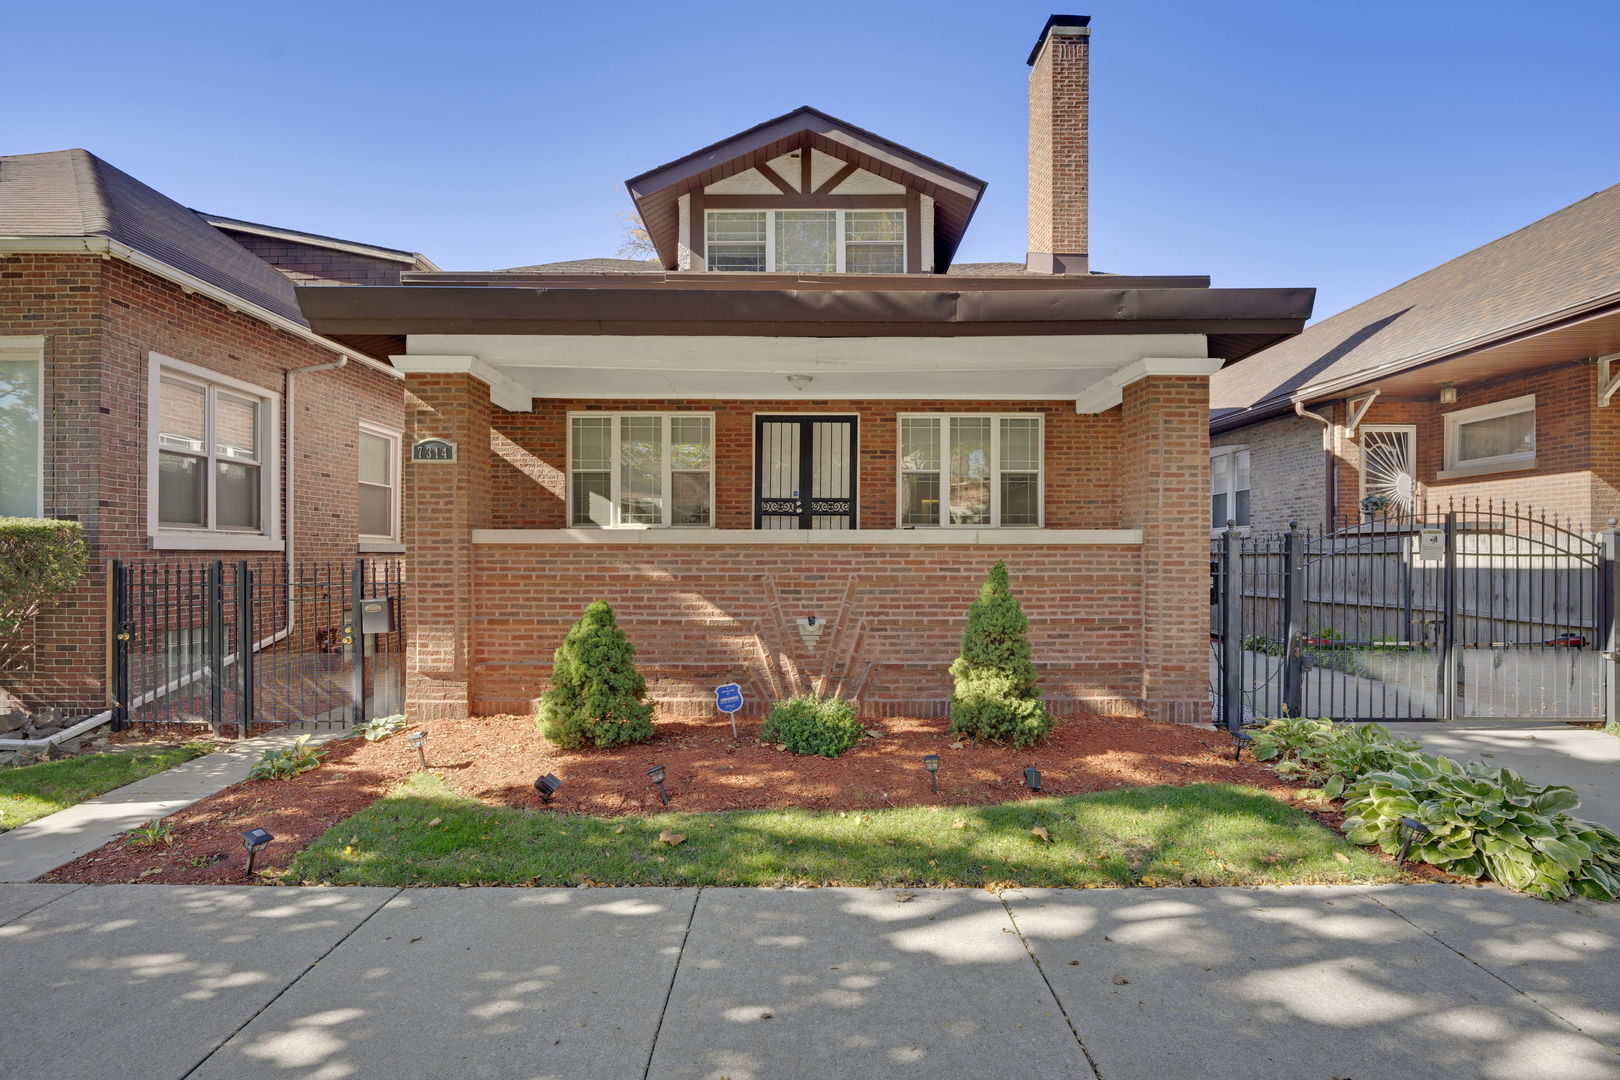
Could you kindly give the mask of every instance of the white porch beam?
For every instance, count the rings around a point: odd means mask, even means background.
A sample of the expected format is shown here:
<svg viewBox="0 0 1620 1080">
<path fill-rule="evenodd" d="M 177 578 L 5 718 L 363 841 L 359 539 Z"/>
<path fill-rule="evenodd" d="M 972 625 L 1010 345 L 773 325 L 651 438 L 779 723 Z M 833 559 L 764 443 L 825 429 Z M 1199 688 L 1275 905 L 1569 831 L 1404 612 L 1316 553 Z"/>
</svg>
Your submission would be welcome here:
<svg viewBox="0 0 1620 1080">
<path fill-rule="evenodd" d="M 389 357 L 396 369 L 406 373 L 467 373 L 489 386 L 492 403 L 509 412 L 532 412 L 533 397 L 529 390 L 494 366 L 473 355 L 428 356 L 424 355 L 394 355 Z"/>
<path fill-rule="evenodd" d="M 1122 403 L 1124 388 L 1147 377 L 1166 375 L 1195 375 L 1210 376 L 1222 369 L 1225 363 L 1224 359 L 1204 357 L 1143 357 L 1121 368 L 1076 396 L 1075 401 L 1076 413 L 1091 414 L 1099 413 Z"/>
<path fill-rule="evenodd" d="M 1611 353 L 1598 357 L 1598 397 L 1597 404 L 1600 408 L 1609 406 L 1615 393 L 1620 390 L 1620 353 Z"/>
</svg>

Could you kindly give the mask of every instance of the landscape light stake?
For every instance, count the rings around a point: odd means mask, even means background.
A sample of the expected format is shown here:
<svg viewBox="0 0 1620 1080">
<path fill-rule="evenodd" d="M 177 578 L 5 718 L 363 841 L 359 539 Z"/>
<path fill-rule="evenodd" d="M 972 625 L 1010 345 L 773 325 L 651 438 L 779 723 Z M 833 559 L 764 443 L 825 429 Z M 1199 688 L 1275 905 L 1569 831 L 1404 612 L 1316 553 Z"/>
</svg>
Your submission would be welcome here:
<svg viewBox="0 0 1620 1080">
<path fill-rule="evenodd" d="M 1411 845 L 1418 835 L 1428 835 L 1430 831 L 1426 825 L 1412 818 L 1402 816 L 1399 820 L 1399 827 L 1402 841 L 1398 856 L 1398 864 L 1404 865 L 1407 859 Z"/>
<path fill-rule="evenodd" d="M 417 731 L 407 736 L 406 742 L 415 748 L 418 752 L 421 769 L 425 771 L 429 768 L 425 755 L 425 741 L 427 737 L 425 731 Z"/>
<path fill-rule="evenodd" d="M 1038 793 L 1042 787 L 1042 778 L 1039 770 L 1032 767 L 1028 767 L 1023 770 L 1024 784 L 1030 791 Z"/>
<path fill-rule="evenodd" d="M 648 770 L 647 774 L 651 783 L 657 786 L 663 804 L 667 806 L 670 800 L 664 786 L 665 775 L 666 771 L 664 765 L 655 765 Z"/>
<path fill-rule="evenodd" d="M 245 872 L 245 876 L 253 875 L 257 851 L 271 842 L 274 838 L 270 831 L 259 827 L 240 833 L 244 846 L 248 853 Z"/>
<path fill-rule="evenodd" d="M 1234 745 L 1234 761 L 1240 760 L 1243 747 L 1253 741 L 1253 736 L 1240 729 L 1232 732 L 1232 736 Z"/>
<path fill-rule="evenodd" d="M 932 792 L 937 794 L 937 774 L 940 764 L 940 756 L 937 754 L 930 754 L 923 757 L 922 761 L 929 773 L 930 777 L 930 784 Z"/>
<path fill-rule="evenodd" d="M 549 804 L 554 794 L 562 785 L 560 779 L 553 774 L 548 773 L 537 778 L 534 783 L 534 788 L 540 794 L 543 803 Z"/>
</svg>

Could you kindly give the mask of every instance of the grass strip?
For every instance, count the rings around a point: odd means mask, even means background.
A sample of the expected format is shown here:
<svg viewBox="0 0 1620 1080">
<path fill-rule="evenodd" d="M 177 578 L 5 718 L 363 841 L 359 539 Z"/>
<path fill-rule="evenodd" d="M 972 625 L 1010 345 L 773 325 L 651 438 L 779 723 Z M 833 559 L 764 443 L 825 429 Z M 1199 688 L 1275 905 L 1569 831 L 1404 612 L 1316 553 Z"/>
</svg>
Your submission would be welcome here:
<svg viewBox="0 0 1620 1080">
<path fill-rule="evenodd" d="M 0 832 L 4 832 L 211 752 L 213 747 L 206 743 L 188 743 L 183 745 L 153 749 L 117 750 L 58 760 L 0 769 Z"/>
<path fill-rule="evenodd" d="M 1306 815 L 1255 789 L 1232 785 L 1161 786 L 971 807 L 917 807 L 862 811 L 775 810 L 661 814 L 649 817 L 596 817 L 491 806 L 451 791 L 432 773 L 417 773 L 384 798 L 327 831 L 294 859 L 284 880 L 364 885 L 676 885 L 749 886 L 808 884 L 872 886 L 1110 886 L 1169 884 L 1209 885 L 1372 882 L 1398 880 L 1399 869 L 1361 850 Z M 685 840 L 671 847 L 660 834 L 684 835 Z M 1044 827 L 1050 842 L 1030 830 Z"/>
</svg>

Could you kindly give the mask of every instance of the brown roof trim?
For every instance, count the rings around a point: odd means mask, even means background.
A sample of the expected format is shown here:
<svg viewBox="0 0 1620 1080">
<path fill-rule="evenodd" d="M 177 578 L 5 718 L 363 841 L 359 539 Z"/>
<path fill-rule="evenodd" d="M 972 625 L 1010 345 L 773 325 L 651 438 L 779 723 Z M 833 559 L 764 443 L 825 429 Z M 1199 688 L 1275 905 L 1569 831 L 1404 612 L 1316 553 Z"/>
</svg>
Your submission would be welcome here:
<svg viewBox="0 0 1620 1080">
<path fill-rule="evenodd" d="M 567 288 L 574 286 L 629 289 L 759 291 L 788 288 L 802 290 L 849 291 L 1036 290 L 1041 292 L 1107 289 L 1208 289 L 1210 277 L 1187 275 L 1133 276 L 1111 275 L 1068 276 L 1036 275 L 942 275 L 925 273 L 867 275 L 855 274 L 810 275 L 748 272 L 611 271 L 529 272 L 513 270 L 489 272 L 402 273 L 402 284 L 420 286 Z"/>
<path fill-rule="evenodd" d="M 927 261 L 938 271 L 948 266 L 987 185 L 985 181 L 893 141 L 806 105 L 629 179 L 624 183 L 666 268 L 674 269 L 677 262 L 677 200 L 681 195 L 795 149 L 817 149 L 926 194 L 936 201 L 935 253 Z"/>
<path fill-rule="evenodd" d="M 1313 289 L 1226 289 L 1144 288 L 919 290 L 731 289 L 650 290 L 642 288 L 567 288 L 427 287 L 419 285 L 346 288 L 299 287 L 298 298 L 313 327 L 326 334 L 548 334 L 925 337 L 1006 335 L 1190 333 L 1212 334 L 1211 349 L 1228 347 L 1224 338 L 1269 344 L 1300 331 L 1315 299 Z"/>
</svg>

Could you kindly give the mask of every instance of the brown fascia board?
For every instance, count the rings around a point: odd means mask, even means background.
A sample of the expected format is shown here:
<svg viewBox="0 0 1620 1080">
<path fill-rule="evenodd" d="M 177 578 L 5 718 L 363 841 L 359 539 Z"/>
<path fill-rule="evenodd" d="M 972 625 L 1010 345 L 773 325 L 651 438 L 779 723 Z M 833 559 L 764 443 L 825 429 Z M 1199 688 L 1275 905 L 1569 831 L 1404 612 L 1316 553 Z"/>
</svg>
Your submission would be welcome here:
<svg viewBox="0 0 1620 1080">
<path fill-rule="evenodd" d="M 522 289 L 431 287 L 419 286 L 301 287 L 295 291 L 310 325 L 322 334 L 540 334 L 923 337 L 1008 335 L 1184 333 L 1284 337 L 1298 333 L 1311 312 L 1313 289 L 1262 289 L 886 290 L 772 290 Z"/>
</svg>

